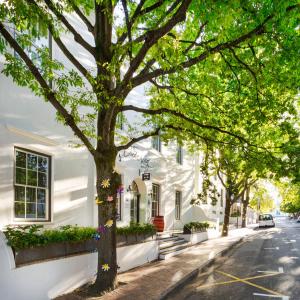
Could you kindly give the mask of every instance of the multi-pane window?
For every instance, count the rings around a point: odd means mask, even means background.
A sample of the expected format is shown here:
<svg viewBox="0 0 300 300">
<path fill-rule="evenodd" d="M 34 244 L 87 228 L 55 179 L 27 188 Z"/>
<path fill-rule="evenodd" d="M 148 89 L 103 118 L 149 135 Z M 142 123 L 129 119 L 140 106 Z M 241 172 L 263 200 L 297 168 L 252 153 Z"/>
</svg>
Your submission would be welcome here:
<svg viewBox="0 0 300 300">
<path fill-rule="evenodd" d="M 15 148 L 15 190 L 14 213 L 15 219 L 44 221 L 50 219 L 50 215 L 49 211 L 50 205 L 50 168 L 51 160 L 49 156 L 21 149 Z"/>
<path fill-rule="evenodd" d="M 182 165 L 183 163 L 183 151 L 182 146 L 178 144 L 177 146 L 176 157 L 176 161 L 177 163 Z"/>
<path fill-rule="evenodd" d="M 182 192 L 180 191 L 176 191 L 175 196 L 175 218 L 176 220 L 180 220 L 181 218 L 181 206 Z"/>
<path fill-rule="evenodd" d="M 156 149 L 157 151 L 161 152 L 161 141 L 159 136 L 156 136 L 152 137 L 152 148 Z"/>
<path fill-rule="evenodd" d="M 119 190 L 117 194 L 116 205 L 116 217 L 117 221 L 120 221 L 121 219 L 121 206 L 122 192 L 120 191 Z"/>
<path fill-rule="evenodd" d="M 223 189 L 221 189 L 220 198 L 220 204 L 222 208 L 223 206 L 223 200 L 224 202 L 223 198 L 224 194 L 223 196 Z"/>
<path fill-rule="evenodd" d="M 159 215 L 159 209 L 160 191 L 160 186 L 157 184 L 152 184 L 152 195 L 151 212 L 151 217 L 154 217 Z"/>
</svg>

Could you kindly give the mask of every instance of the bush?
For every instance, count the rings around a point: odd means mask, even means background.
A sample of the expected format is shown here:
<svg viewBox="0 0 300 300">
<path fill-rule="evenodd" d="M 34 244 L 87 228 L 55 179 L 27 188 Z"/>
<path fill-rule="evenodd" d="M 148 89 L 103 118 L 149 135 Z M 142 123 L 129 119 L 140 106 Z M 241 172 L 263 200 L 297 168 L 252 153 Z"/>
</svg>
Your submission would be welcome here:
<svg viewBox="0 0 300 300">
<path fill-rule="evenodd" d="M 185 224 L 183 229 L 184 231 L 184 233 L 193 232 L 198 232 L 205 231 L 208 227 L 209 229 L 209 223 L 207 222 L 192 222 Z"/>
<path fill-rule="evenodd" d="M 117 234 L 119 235 L 123 235 L 142 234 L 149 234 L 153 235 L 156 233 L 156 229 L 154 225 L 150 224 L 143 224 L 135 223 L 131 222 L 129 226 L 117 228 Z"/>
<path fill-rule="evenodd" d="M 30 248 L 47 245 L 47 244 L 63 242 L 76 242 L 88 240 L 93 238 L 93 235 L 97 233 L 97 229 L 92 227 L 83 227 L 68 225 L 53 229 L 49 229 L 45 230 L 43 225 L 27 225 L 23 226 L 19 225 L 20 226 L 7 226 L 4 233 L 8 241 L 8 245 L 12 247 L 16 251 L 23 249 Z M 146 234 L 152 234 L 152 235 L 156 233 L 156 228 L 151 224 L 143 224 L 133 223 L 129 226 L 117 228 L 117 235 Z"/>
<path fill-rule="evenodd" d="M 71 241 L 70 242 L 82 241 L 90 239 L 96 233 L 96 229 L 91 227 L 83 227 L 67 225 L 68 226 L 62 226 L 56 229 L 43 230 L 43 225 L 27 225 L 23 226 L 19 225 L 20 226 L 8 226 L 4 232 L 5 235 L 8 241 L 8 245 L 12 247 L 15 251 L 22 249 L 36 247 L 40 246 L 44 246 L 51 243 Z"/>
</svg>

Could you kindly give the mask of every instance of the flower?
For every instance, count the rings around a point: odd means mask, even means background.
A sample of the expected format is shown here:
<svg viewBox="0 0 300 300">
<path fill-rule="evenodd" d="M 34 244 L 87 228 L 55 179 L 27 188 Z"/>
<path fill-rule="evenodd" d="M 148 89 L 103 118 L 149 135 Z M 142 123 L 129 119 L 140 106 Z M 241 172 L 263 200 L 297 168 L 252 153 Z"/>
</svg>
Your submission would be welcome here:
<svg viewBox="0 0 300 300">
<path fill-rule="evenodd" d="M 113 172 L 111 173 L 117 173 L 118 175 L 118 172 L 115 166 L 113 168 Z"/>
<path fill-rule="evenodd" d="M 104 188 L 108 188 L 110 185 L 110 179 L 104 179 L 103 181 L 102 179 L 101 186 Z"/>
<path fill-rule="evenodd" d="M 96 197 L 95 202 L 98 206 L 99 205 L 103 203 L 102 199 L 101 201 L 98 197 Z"/>
<path fill-rule="evenodd" d="M 93 238 L 96 240 L 100 240 L 100 234 L 98 233 L 94 234 L 93 233 Z"/>
<path fill-rule="evenodd" d="M 108 264 L 103 264 L 102 267 L 103 272 L 104 271 L 108 271 L 110 268 Z"/>
<path fill-rule="evenodd" d="M 107 199 L 107 201 L 111 202 L 112 200 L 113 202 L 113 196 L 108 196 Z"/>
<path fill-rule="evenodd" d="M 104 225 L 100 225 L 97 230 L 99 233 L 103 233 L 107 230 L 106 229 Z"/>
<path fill-rule="evenodd" d="M 106 223 L 105 226 L 107 227 L 111 227 L 113 224 L 113 220 L 109 219 Z"/>
<path fill-rule="evenodd" d="M 117 193 L 121 194 L 124 190 L 124 189 L 123 185 L 120 185 L 117 190 Z"/>
</svg>

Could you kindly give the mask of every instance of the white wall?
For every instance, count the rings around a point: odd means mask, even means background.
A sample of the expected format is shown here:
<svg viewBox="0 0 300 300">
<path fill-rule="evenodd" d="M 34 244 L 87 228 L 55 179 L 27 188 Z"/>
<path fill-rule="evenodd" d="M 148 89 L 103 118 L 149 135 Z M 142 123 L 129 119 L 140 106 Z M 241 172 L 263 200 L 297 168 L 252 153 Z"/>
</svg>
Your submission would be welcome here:
<svg viewBox="0 0 300 300">
<path fill-rule="evenodd" d="M 97 253 L 93 253 L 46 261 L 16 268 L 14 262 L 13 254 L 11 249 L 6 243 L 4 234 L 0 231 L 0 264 L 1 268 L 0 277 L 0 283 L 1 299 L 6 300 L 42 300 L 51 299 L 59 295 L 67 293 L 93 279 L 97 271 Z M 152 241 L 144 243 L 123 247 L 117 249 L 117 260 L 120 267 L 119 273 L 157 259 L 158 257 L 158 241 Z"/>
</svg>

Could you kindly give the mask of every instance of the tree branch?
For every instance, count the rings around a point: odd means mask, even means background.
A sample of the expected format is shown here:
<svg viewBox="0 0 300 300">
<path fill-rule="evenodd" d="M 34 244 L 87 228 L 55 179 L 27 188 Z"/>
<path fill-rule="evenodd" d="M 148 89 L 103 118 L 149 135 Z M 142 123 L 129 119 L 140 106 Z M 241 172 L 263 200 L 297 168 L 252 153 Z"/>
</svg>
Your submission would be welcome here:
<svg viewBox="0 0 300 300">
<path fill-rule="evenodd" d="M 5 28 L 3 23 L 0 21 L 0 33 L 9 44 L 18 54 L 25 63 L 29 70 L 41 87 L 47 100 L 51 103 L 56 110 L 61 114 L 64 119 L 66 124 L 72 129 L 74 133 L 84 144 L 92 155 L 96 152 L 94 148 L 88 139 L 79 128 L 76 123 L 72 115 L 68 113 L 68 112 L 59 102 L 56 98 L 54 93 L 49 86 L 37 68 L 25 52 L 16 41 Z"/>
<path fill-rule="evenodd" d="M 182 119 L 199 127 L 214 130 L 234 137 L 241 141 L 246 143 L 250 145 L 248 141 L 244 138 L 240 136 L 220 128 L 212 125 L 203 124 L 186 116 L 183 114 L 167 108 L 153 109 L 148 109 L 136 107 L 132 105 L 126 105 L 121 108 L 121 111 L 126 111 L 130 110 L 134 111 L 151 115 L 157 115 L 159 114 L 168 113 L 178 117 Z"/>
<path fill-rule="evenodd" d="M 182 3 L 176 12 L 165 25 L 157 29 L 148 31 L 143 39 L 145 41 L 141 48 L 135 57 L 130 64 L 129 68 L 124 76 L 123 85 L 126 86 L 131 79 L 134 73 L 140 65 L 148 51 L 158 40 L 166 34 L 176 25 L 181 22 L 185 20 L 186 12 L 190 4 L 191 0 L 183 0 Z"/>
<path fill-rule="evenodd" d="M 79 8 L 74 2 L 73 0 L 68 0 L 68 1 L 74 10 L 75 12 L 85 24 L 87 27 L 88 31 L 92 33 L 93 35 L 94 31 L 94 27 L 90 22 L 88 19 L 82 12 Z"/>
<path fill-rule="evenodd" d="M 88 71 L 75 57 L 67 48 L 60 38 L 59 37 L 55 32 L 55 29 L 51 21 L 49 21 L 51 20 L 47 21 L 48 27 L 48 29 L 56 43 L 62 52 L 87 80 L 93 87 L 93 83 L 91 80 L 92 76 Z M 33 5 L 34 6 L 38 9 L 38 13 L 41 18 L 45 18 L 44 14 L 43 14 L 41 9 L 38 5 L 34 0 L 27 0 L 29 4 Z"/>
<path fill-rule="evenodd" d="M 255 35 L 260 35 L 264 33 L 264 25 L 275 16 L 272 14 L 265 18 L 263 22 L 257 26 L 252 30 L 241 36 L 237 38 L 227 42 L 221 43 L 205 51 L 199 55 L 181 63 L 177 66 L 167 69 L 163 69 L 159 68 L 147 74 L 142 76 L 138 75 L 131 80 L 132 86 L 134 87 L 148 81 L 153 78 L 163 75 L 175 73 L 179 69 L 185 69 L 190 67 L 206 59 L 210 55 L 235 46 L 249 39 Z"/>
<path fill-rule="evenodd" d="M 152 136 L 155 136 L 159 134 L 160 128 L 158 128 L 153 131 L 154 132 L 145 133 L 145 134 L 141 136 L 136 138 L 132 138 L 130 142 L 129 141 L 126 145 L 122 145 L 117 147 L 117 151 L 125 150 L 127 149 L 134 144 L 140 141 L 148 138 Z"/>
<path fill-rule="evenodd" d="M 65 17 L 57 8 L 54 3 L 50 0 L 44 0 L 47 6 L 50 10 L 65 26 L 73 35 L 74 36 L 74 40 L 78 43 L 95 57 L 95 48 L 88 43 L 83 38 L 68 21 Z"/>
</svg>

